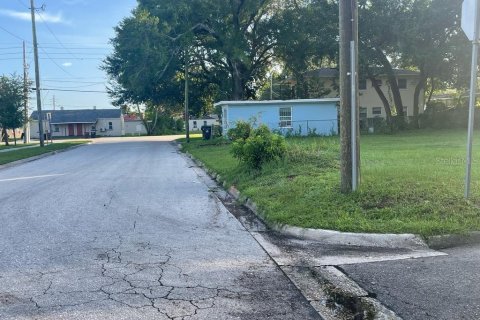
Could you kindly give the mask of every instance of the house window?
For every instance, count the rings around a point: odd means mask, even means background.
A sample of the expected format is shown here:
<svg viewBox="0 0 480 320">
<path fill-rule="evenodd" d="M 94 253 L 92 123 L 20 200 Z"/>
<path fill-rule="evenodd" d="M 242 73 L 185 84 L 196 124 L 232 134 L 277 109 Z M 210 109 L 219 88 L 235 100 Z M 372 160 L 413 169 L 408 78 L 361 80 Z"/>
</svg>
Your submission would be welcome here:
<svg viewBox="0 0 480 320">
<path fill-rule="evenodd" d="M 292 126 L 292 107 L 281 107 L 283 108 L 279 108 L 279 114 L 280 124 L 280 128 L 291 128 Z"/>
<path fill-rule="evenodd" d="M 363 107 L 360 107 L 360 111 L 359 115 L 361 119 L 366 118 L 367 118 L 367 108 Z"/>
<path fill-rule="evenodd" d="M 398 84 L 398 88 L 401 89 L 407 89 L 407 80 L 405 79 L 399 79 L 397 80 Z"/>
<path fill-rule="evenodd" d="M 60 130 L 59 126 L 60 125 L 55 125 L 54 128 L 54 132 L 59 132 L 60 131 L 59 128 Z"/>
<path fill-rule="evenodd" d="M 197 127 L 197 121 L 193 121 L 193 128 L 196 129 Z"/>
<path fill-rule="evenodd" d="M 380 79 L 375 79 L 375 83 L 380 87 L 382 86 L 382 80 Z M 373 87 L 373 83 L 372 81 L 372 85 Z"/>
<path fill-rule="evenodd" d="M 382 108 L 380 107 L 373 107 L 372 110 L 372 114 L 375 116 L 382 115 Z"/>
<path fill-rule="evenodd" d="M 360 80 L 359 81 L 359 90 L 366 90 L 367 88 L 367 81 L 366 79 L 362 79 Z"/>
<path fill-rule="evenodd" d="M 111 122 L 108 123 L 108 128 L 109 130 L 113 130 L 113 123 Z"/>
</svg>

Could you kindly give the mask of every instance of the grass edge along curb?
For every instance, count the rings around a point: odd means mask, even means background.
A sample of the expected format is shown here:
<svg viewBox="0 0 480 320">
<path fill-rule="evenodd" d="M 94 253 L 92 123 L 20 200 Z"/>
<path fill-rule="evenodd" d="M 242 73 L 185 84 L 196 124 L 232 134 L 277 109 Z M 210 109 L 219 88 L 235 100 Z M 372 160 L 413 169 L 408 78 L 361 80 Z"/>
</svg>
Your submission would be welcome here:
<svg viewBox="0 0 480 320">
<path fill-rule="evenodd" d="M 83 146 L 92 144 L 92 142 L 88 142 L 79 144 L 69 146 L 63 149 L 56 150 L 47 152 L 42 154 L 17 160 L 0 165 L 0 170 L 9 168 L 17 166 L 23 164 L 31 162 L 44 158 L 60 153 L 64 152 L 81 147 Z"/>
<path fill-rule="evenodd" d="M 320 241 L 331 244 L 379 247 L 421 249 L 427 248 L 436 249 L 444 249 L 457 246 L 476 243 L 480 243 L 480 231 L 472 231 L 465 234 L 450 234 L 429 236 L 425 237 L 410 233 L 398 234 L 384 233 L 365 233 L 343 232 L 334 230 L 303 228 L 284 224 L 274 223 L 267 221 L 262 213 L 251 199 L 242 195 L 240 191 L 226 183 L 221 176 L 206 166 L 189 152 L 185 150 L 180 142 L 175 141 L 176 146 L 197 165 L 201 168 L 214 180 L 220 185 L 235 199 L 241 204 L 250 210 L 263 222 L 271 229 L 285 235 L 297 237 L 302 239 Z"/>
<path fill-rule="evenodd" d="M 428 247 L 427 243 L 419 236 L 414 234 L 390 234 L 368 233 L 355 233 L 321 229 L 310 229 L 269 222 L 265 218 L 254 202 L 250 199 L 242 195 L 240 191 L 233 186 L 229 187 L 219 174 L 208 168 L 199 160 L 190 153 L 186 151 L 183 153 L 190 158 L 197 166 L 201 168 L 214 180 L 220 185 L 224 187 L 231 196 L 241 204 L 250 210 L 263 222 L 270 228 L 275 231 L 285 235 L 297 237 L 302 239 L 320 241 L 331 244 L 378 247 L 399 248 L 407 248 L 420 249 Z M 179 149 L 182 149 L 181 144 L 179 144 Z"/>
</svg>

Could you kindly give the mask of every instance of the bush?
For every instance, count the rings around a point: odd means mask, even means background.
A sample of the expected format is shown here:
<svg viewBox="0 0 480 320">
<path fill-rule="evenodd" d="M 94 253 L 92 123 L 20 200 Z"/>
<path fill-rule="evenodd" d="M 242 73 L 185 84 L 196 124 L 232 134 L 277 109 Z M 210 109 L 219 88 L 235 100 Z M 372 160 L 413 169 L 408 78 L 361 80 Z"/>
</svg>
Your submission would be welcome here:
<svg viewBox="0 0 480 320">
<path fill-rule="evenodd" d="M 176 131 L 181 132 L 185 130 L 185 124 L 184 120 L 181 119 L 177 119 L 175 123 L 176 129 Z"/>
<path fill-rule="evenodd" d="M 238 121 L 235 128 L 229 129 L 227 133 L 228 138 L 232 141 L 242 140 L 246 140 L 251 134 L 253 130 L 252 126 L 250 123 L 243 121 Z"/>
<path fill-rule="evenodd" d="M 283 158 L 286 152 L 286 145 L 284 137 L 272 133 L 267 126 L 262 125 L 257 129 L 250 129 L 250 135 L 246 139 L 241 135 L 232 145 L 231 151 L 234 157 L 238 159 L 252 169 L 260 169 L 265 163 L 282 158 Z M 242 132 L 246 134 L 243 130 Z"/>
<path fill-rule="evenodd" d="M 223 136 L 222 135 L 222 126 L 217 125 L 213 125 L 213 129 L 212 134 L 214 138 L 219 137 Z"/>
</svg>

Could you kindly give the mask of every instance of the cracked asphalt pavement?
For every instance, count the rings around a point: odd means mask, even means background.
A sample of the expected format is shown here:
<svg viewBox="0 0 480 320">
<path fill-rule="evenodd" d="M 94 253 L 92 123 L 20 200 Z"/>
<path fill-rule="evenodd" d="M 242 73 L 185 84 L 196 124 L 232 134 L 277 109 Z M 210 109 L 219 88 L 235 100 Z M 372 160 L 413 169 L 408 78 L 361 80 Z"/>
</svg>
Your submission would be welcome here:
<svg viewBox="0 0 480 320">
<path fill-rule="evenodd" d="M 252 236 L 222 205 L 185 158 L 181 156 L 166 138 L 99 139 L 94 144 L 0 171 L 0 319 L 299 319 L 320 319 L 319 315 Z"/>
</svg>

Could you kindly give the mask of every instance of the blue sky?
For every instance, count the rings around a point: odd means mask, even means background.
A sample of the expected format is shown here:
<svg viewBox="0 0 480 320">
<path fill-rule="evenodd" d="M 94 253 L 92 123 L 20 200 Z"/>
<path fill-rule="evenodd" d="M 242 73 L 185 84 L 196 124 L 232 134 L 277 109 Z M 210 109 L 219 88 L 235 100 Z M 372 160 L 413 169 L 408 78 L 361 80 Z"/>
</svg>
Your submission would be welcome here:
<svg viewBox="0 0 480 320">
<path fill-rule="evenodd" d="M 53 109 L 53 97 L 57 108 L 63 107 L 67 109 L 104 108 L 113 108 L 107 93 L 66 92 L 52 89 L 71 90 L 104 91 L 107 81 L 105 73 L 99 69 L 102 60 L 112 50 L 108 40 L 114 36 L 114 27 L 125 17 L 129 15 L 136 4 L 136 0 L 35 0 L 35 6 L 40 7 L 44 4 L 44 10 L 39 12 L 36 17 L 37 23 L 37 35 L 39 47 L 41 87 L 49 90 L 42 91 L 42 109 Z M 30 66 L 29 73 L 30 79 L 35 79 L 34 70 L 32 36 L 29 6 L 31 0 L 0 0 L 0 74 L 9 75 L 15 73 L 23 76 L 22 47 L 22 40 L 25 40 L 27 48 L 27 62 Z M 31 92 L 30 109 L 36 109 L 35 93 Z"/>
</svg>

